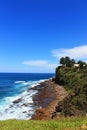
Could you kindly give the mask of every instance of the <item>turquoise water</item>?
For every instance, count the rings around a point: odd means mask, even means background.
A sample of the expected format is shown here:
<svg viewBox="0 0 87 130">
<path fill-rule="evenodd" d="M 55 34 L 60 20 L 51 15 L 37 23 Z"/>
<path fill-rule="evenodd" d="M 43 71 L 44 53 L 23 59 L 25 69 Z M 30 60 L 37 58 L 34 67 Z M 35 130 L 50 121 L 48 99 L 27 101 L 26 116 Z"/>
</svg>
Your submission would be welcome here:
<svg viewBox="0 0 87 130">
<path fill-rule="evenodd" d="M 54 74 L 42 74 L 34 73 L 36 74 L 32 73 L 0 73 L 0 120 L 11 119 L 24 119 L 31 118 L 31 117 L 34 113 L 35 109 L 36 109 L 33 103 L 32 96 L 38 92 L 35 90 L 29 90 L 30 88 L 35 86 L 41 82 L 54 76 Z M 14 101 L 17 101 L 18 100 L 19 102 L 14 103 Z"/>
</svg>

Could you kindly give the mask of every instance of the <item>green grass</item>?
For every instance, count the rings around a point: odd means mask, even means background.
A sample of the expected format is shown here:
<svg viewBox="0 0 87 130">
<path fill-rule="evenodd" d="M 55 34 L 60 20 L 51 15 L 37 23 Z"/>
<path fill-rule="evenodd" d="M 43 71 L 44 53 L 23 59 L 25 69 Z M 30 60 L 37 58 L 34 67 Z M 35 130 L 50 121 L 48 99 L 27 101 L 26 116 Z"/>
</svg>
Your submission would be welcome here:
<svg viewBox="0 0 87 130">
<path fill-rule="evenodd" d="M 83 118 L 61 118 L 57 120 L 43 121 L 36 120 L 38 121 L 32 120 L 25 121 L 19 120 L 12 120 L 0 121 L 0 130 L 81 130 L 81 127 L 84 123 L 87 127 L 87 118 L 85 117 L 81 117 Z"/>
</svg>

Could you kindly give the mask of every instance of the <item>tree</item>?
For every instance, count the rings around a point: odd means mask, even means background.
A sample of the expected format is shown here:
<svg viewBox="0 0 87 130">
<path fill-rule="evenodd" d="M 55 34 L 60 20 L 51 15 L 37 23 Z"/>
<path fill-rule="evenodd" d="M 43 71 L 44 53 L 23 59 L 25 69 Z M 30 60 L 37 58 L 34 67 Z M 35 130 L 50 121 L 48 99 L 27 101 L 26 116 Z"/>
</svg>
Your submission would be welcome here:
<svg viewBox="0 0 87 130">
<path fill-rule="evenodd" d="M 61 63 L 64 67 L 65 63 L 65 59 L 66 58 L 62 57 L 60 59 L 60 65 Z"/>
<path fill-rule="evenodd" d="M 65 57 L 60 58 L 60 64 L 64 65 L 62 66 L 70 67 L 74 65 L 75 64 L 75 60 L 73 59 L 71 59 L 67 56 Z"/>
<path fill-rule="evenodd" d="M 72 67 L 75 63 L 75 60 L 73 59 L 71 59 L 71 65 Z"/>
<path fill-rule="evenodd" d="M 86 63 L 82 61 L 78 61 L 78 62 L 80 69 L 83 69 L 86 64 Z"/>
<path fill-rule="evenodd" d="M 67 67 L 70 67 L 71 65 L 71 61 L 69 57 L 67 55 L 65 58 L 65 63 Z"/>
</svg>

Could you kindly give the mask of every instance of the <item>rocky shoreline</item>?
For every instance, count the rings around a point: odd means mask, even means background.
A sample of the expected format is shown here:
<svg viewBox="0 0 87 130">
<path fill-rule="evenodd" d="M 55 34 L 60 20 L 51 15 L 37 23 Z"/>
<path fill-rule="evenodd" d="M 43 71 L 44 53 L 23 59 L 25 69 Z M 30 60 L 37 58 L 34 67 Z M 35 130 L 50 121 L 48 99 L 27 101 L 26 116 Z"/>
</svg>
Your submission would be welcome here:
<svg viewBox="0 0 87 130">
<path fill-rule="evenodd" d="M 41 83 L 36 84 L 36 87 L 35 85 L 30 87 L 25 93 L 16 99 L 13 100 L 11 104 L 7 106 L 3 112 L 6 114 L 0 113 L 2 114 L 1 117 L 2 115 L 2 120 L 4 119 L 23 119 L 27 120 L 31 119 L 36 120 L 48 120 L 53 119 L 57 117 L 59 117 L 59 113 L 56 112 L 56 107 L 57 107 L 59 102 L 64 98 L 65 98 L 67 94 L 63 86 L 61 86 L 57 84 L 56 85 L 52 78 L 47 80 L 39 82 Z M 4 117 L 5 115 L 5 118 Z"/>
<path fill-rule="evenodd" d="M 52 119 L 57 116 L 56 112 L 55 111 L 56 106 L 58 106 L 58 103 L 62 100 L 67 96 L 67 93 L 63 87 L 64 86 L 61 86 L 57 84 L 56 84 L 51 80 L 53 79 L 50 79 L 45 81 L 41 83 L 39 83 L 41 84 L 33 88 L 30 88 L 38 91 L 37 94 L 36 93 L 33 97 L 34 105 L 37 106 L 38 109 L 36 109 L 35 113 L 32 117 L 32 119 L 37 120 L 47 120 Z"/>
</svg>

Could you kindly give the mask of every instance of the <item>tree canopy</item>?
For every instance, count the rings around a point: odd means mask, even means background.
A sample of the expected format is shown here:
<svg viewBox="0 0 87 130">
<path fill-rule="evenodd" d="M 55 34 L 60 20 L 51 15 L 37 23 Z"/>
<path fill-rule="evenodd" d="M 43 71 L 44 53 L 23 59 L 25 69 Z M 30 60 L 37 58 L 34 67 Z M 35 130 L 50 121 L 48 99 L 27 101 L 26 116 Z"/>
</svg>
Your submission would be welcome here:
<svg viewBox="0 0 87 130">
<path fill-rule="evenodd" d="M 60 60 L 60 64 L 62 64 L 64 66 L 70 67 L 74 65 L 75 64 L 75 60 L 74 59 L 70 59 L 67 55 L 66 57 L 61 57 Z"/>
</svg>

